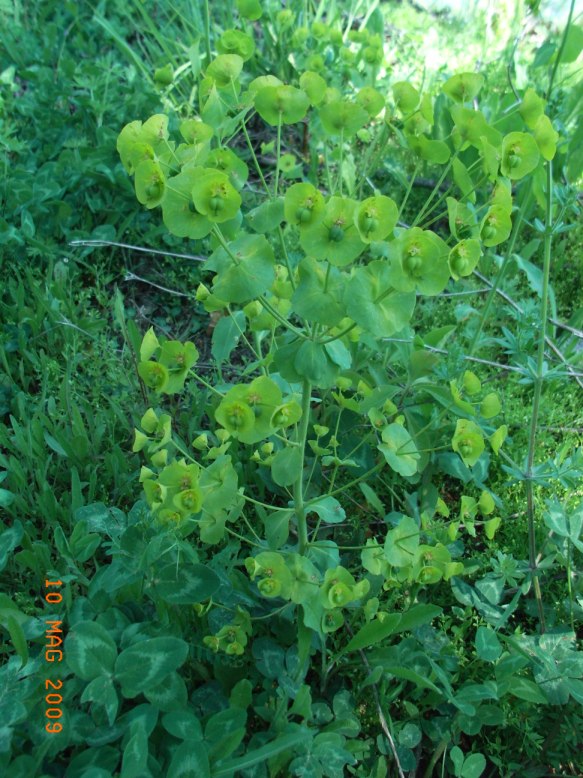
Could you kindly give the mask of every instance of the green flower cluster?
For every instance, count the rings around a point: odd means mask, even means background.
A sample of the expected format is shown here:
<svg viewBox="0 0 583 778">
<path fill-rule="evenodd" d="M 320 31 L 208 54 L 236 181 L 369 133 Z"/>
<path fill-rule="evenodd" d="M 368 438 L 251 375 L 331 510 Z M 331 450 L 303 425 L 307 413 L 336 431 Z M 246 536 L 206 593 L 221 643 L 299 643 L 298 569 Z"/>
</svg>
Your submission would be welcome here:
<svg viewBox="0 0 583 778">
<path fill-rule="evenodd" d="M 342 608 L 365 598 L 370 588 L 370 583 L 366 578 L 357 583 L 350 572 L 341 566 L 327 569 L 322 580 L 321 574 L 309 558 L 295 554 L 282 555 L 276 552 L 262 552 L 253 557 L 248 557 L 244 563 L 252 580 L 259 579 L 257 585 L 259 592 L 266 598 L 280 598 L 303 606 L 304 618 L 308 626 L 315 619 L 317 628 L 328 634 L 338 629 L 344 622 Z"/>
<path fill-rule="evenodd" d="M 228 655 L 242 655 L 248 642 L 248 638 L 252 633 L 251 619 L 249 613 L 244 609 L 238 606 L 236 615 L 232 621 L 222 627 L 215 635 L 203 637 L 203 643 L 215 653 L 222 652 Z"/>
<path fill-rule="evenodd" d="M 138 366 L 138 372 L 147 387 L 151 388 L 158 394 L 174 394 L 179 392 L 183 389 L 186 378 L 190 369 L 197 361 L 199 354 L 194 344 L 190 342 L 182 343 L 178 341 L 164 341 L 161 345 L 151 327 L 144 336 L 140 350 L 140 362 Z M 151 358 L 156 356 L 156 361 Z"/>
<path fill-rule="evenodd" d="M 215 419 L 232 437 L 248 444 L 256 443 L 277 431 L 296 424 L 302 416 L 301 406 L 295 399 L 289 398 L 284 402 L 281 390 L 272 379 L 262 376 L 245 385 L 234 386 L 229 390 L 215 410 Z"/>
<path fill-rule="evenodd" d="M 485 420 L 489 420 L 501 413 L 502 407 L 498 394 L 494 392 L 483 394 L 481 381 L 472 371 L 466 370 L 463 375 L 461 387 L 455 380 L 450 381 L 450 392 L 455 405 L 466 414 L 474 417 L 478 416 Z M 452 442 L 453 450 L 457 452 L 467 466 L 474 466 L 485 449 L 484 436 L 481 426 L 468 419 L 458 419 Z M 489 441 L 493 451 L 497 454 L 506 437 L 508 430 L 507 425 L 502 425 L 491 435 Z M 472 401 L 465 399 L 466 394 Z"/>
</svg>

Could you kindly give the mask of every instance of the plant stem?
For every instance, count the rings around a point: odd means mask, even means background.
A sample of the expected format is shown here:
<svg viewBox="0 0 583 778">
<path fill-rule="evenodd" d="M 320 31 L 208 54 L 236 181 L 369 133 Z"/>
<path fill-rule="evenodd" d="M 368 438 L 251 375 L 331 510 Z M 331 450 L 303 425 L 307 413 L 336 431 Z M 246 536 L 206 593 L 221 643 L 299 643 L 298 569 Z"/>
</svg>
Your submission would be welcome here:
<svg viewBox="0 0 583 778">
<path fill-rule="evenodd" d="M 276 157 L 277 155 L 276 164 L 275 183 L 274 188 L 274 198 L 278 197 L 280 170 L 281 142 L 282 118 L 282 114 L 280 111 L 279 115 L 279 119 L 277 129 L 277 142 Z"/>
<path fill-rule="evenodd" d="M 533 475 L 533 469 L 535 454 L 537 429 L 542 389 L 545 349 L 546 329 L 548 312 L 549 288 L 552 234 L 552 197 L 553 191 L 552 168 L 552 162 L 548 161 L 546 166 L 547 170 L 546 183 L 546 206 L 543 263 L 543 276 L 540 321 L 540 328 L 538 340 L 537 369 L 534 391 L 527 460 L 526 477 L 529 560 L 533 582 L 533 587 L 538 609 L 541 633 L 545 632 L 545 622 L 540 583 L 538 575 Z"/>
<path fill-rule="evenodd" d="M 575 3 L 575 0 L 571 0 L 567 22 L 562 38 L 561 42 L 550 78 L 549 85 L 546 96 L 547 102 L 551 95 L 554 82 L 558 67 L 560 63 L 566 42 L 568 33 L 571 26 Z"/>
<path fill-rule="evenodd" d="M 251 140 L 248 133 L 244 117 L 241 120 L 241 124 L 244 136 L 248 147 L 252 157 L 255 169 L 270 200 L 271 198 L 271 194 L 268 186 L 266 182 L 253 147 Z"/>
<path fill-rule="evenodd" d="M 528 209 L 532 195 L 532 185 L 530 181 L 525 199 L 519 210 L 505 255 L 495 278 L 480 317 L 480 321 L 472 339 L 467 355 L 471 357 L 475 350 L 490 309 L 502 280 L 502 279 L 515 245 L 525 213 Z"/>
<path fill-rule="evenodd" d="M 458 156 L 456 155 L 452 156 L 442 172 L 433 189 L 421 210 L 417 215 L 411 226 L 416 226 L 421 220 L 425 213 L 428 211 L 429 205 L 439 190 L 440 187 L 452 166 L 454 159 Z M 412 177 L 411 185 L 415 179 Z"/>
<path fill-rule="evenodd" d="M 338 184 L 339 194 L 342 198 L 343 190 L 343 162 L 344 140 L 344 132 L 345 131 L 341 130 L 340 138 L 339 157 L 339 167 Z"/>
<path fill-rule="evenodd" d="M 404 198 L 401 203 L 398 215 L 398 219 L 400 219 L 410 195 L 416 177 L 422 164 L 418 162 L 415 167 L 410 179 Z"/>
<path fill-rule="evenodd" d="M 210 30 L 210 15 L 209 0 L 205 0 L 204 4 L 205 24 L 205 42 L 207 61 L 207 67 L 211 60 Z"/>
<path fill-rule="evenodd" d="M 308 544 L 308 539 L 307 524 L 304 500 L 304 464 L 305 450 L 310 413 L 310 406 L 312 385 L 310 381 L 306 379 L 303 383 L 302 392 L 302 413 L 301 422 L 298 435 L 300 447 L 300 458 L 299 471 L 294 486 L 294 505 L 298 528 L 299 546 L 299 551 L 300 555 L 305 555 Z"/>
</svg>

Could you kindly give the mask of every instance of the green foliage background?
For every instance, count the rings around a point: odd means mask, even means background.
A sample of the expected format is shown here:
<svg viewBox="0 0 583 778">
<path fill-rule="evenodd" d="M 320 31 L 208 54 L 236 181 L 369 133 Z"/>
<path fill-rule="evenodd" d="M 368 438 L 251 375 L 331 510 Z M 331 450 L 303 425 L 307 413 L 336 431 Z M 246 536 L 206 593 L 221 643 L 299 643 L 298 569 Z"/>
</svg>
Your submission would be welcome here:
<svg viewBox="0 0 583 778">
<path fill-rule="evenodd" d="M 526 576 L 524 487 L 499 467 L 491 474 L 488 489 L 503 500 L 505 520 L 494 536 L 474 538 L 466 574 L 455 591 L 440 584 L 426 601 L 404 588 L 392 594 L 394 609 L 414 615 L 367 655 L 367 667 L 358 654 L 338 656 L 351 638 L 331 644 L 340 668 L 323 692 L 326 667 L 313 666 L 301 684 L 294 624 L 282 617 L 270 633 L 271 610 L 255 611 L 267 627 L 240 658 L 212 654 L 202 638 L 226 628 L 230 621 L 217 608 L 202 626 L 198 603 L 220 586 L 237 590 L 223 604 L 234 609 L 252 594 L 232 544 L 216 549 L 211 571 L 197 548 L 157 530 L 139 493 L 140 456 L 132 452 L 133 432 L 149 403 L 137 369 L 141 337 L 150 326 L 169 339 L 196 341 L 211 384 L 236 379 L 251 358 L 242 347 L 214 367 L 208 314 L 195 299 L 205 245 L 171 237 L 155 213 L 140 207 L 114 145 L 121 128 L 130 121 L 168 110 L 174 128 L 192 102 L 191 68 L 204 64 L 204 5 L 198 2 L 0 2 L 0 267 L 2 288 L 0 314 L 0 627 L 4 638 L 0 674 L 0 770 L 8 776 L 128 777 L 152 775 L 397 775 L 395 761 L 372 694 L 378 692 L 406 774 L 477 776 L 581 775 L 581 564 L 570 520 L 583 495 L 579 470 L 583 425 L 580 384 L 558 371 L 544 382 L 536 460 L 552 460 L 570 476 L 551 475 L 556 504 L 537 532 L 544 559 L 547 635 L 536 636 L 536 608 L 530 596 L 500 642 L 486 617 L 501 584 L 514 596 Z M 487 73 L 486 91 L 493 104 L 511 79 L 517 90 L 548 81 L 561 31 L 528 14 L 526 3 L 508 3 L 487 12 L 473 5 L 464 17 L 420 10 L 416 4 L 329 2 L 330 17 L 369 14 L 371 32 L 386 28 L 392 81 L 407 80 L 434 92 L 453 71 L 479 69 Z M 574 371 L 582 371 L 583 294 L 582 230 L 575 191 L 581 188 L 582 86 L 577 58 L 558 70 L 549 109 L 565 141 L 555 168 L 567 229 L 553 240 L 551 316 L 572 329 L 552 328 L 557 346 Z M 527 366 L 535 354 L 541 290 L 541 236 L 533 214 L 528 213 L 517 250 L 487 319 L 485 349 L 476 355 L 498 365 Z M 473 277 L 448 286 L 449 297 L 426 298 L 417 314 L 420 333 L 456 323 L 470 340 L 486 299 L 483 279 Z M 67 613 L 64 708 L 67 736 L 47 736 L 40 715 L 46 678 L 59 675 L 44 659 L 45 619 Z M 479 372 L 485 387 L 500 394 L 514 452 L 527 452 L 533 383 L 487 364 Z M 365 544 L 368 524 L 380 518 L 376 494 L 353 488 L 344 544 Z M 411 152 L 402 150 L 379 165 L 374 184 L 399 202 L 414 170 Z M 267 24 L 254 29 L 263 46 L 255 67 L 269 71 L 275 61 L 288 78 L 291 72 L 274 5 Z M 208 398 L 194 394 L 168 402 L 182 441 L 199 432 Z M 421 170 L 401 217 L 411 224 L 436 182 L 431 170 Z M 445 382 L 464 371 L 463 348 L 452 344 L 436 369 Z M 63 580 L 64 605 L 59 612 L 42 601 L 46 576 Z M 443 477 L 441 494 L 456 511 L 465 485 L 453 472 Z M 214 34 L 233 25 L 235 4 L 211 3 Z M 381 502 L 415 513 L 415 497 L 386 490 Z M 153 73 L 170 62 L 176 75 L 171 91 L 156 84 Z M 345 166 L 356 169 L 366 150 L 359 140 Z M 284 709 L 289 729 L 270 730 L 268 723 Z M 479 271 L 491 281 L 498 267 L 488 258 Z M 548 496 L 544 472 L 535 488 L 540 504 Z M 259 136 L 269 160 L 274 135 Z M 73 245 L 74 240 L 125 245 Z M 471 715 L 472 703 L 479 703 L 482 718 Z M 301 748 L 312 737 L 309 760 Z M 174 570 L 184 570 L 177 587 Z"/>
</svg>

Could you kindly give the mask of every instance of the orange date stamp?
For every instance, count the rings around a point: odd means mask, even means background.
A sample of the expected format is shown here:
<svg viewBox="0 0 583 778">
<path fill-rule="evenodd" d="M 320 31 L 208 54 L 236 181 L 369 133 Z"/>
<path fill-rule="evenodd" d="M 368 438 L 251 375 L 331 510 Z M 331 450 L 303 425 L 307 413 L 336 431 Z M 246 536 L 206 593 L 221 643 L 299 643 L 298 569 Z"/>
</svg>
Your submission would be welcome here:
<svg viewBox="0 0 583 778">
<path fill-rule="evenodd" d="M 63 726 L 59 720 L 63 714 L 62 702 L 64 697 L 58 692 L 62 691 L 63 683 L 60 679 L 53 680 L 45 679 L 45 730 L 51 734 L 61 733 Z M 62 620 L 45 620 L 45 661 L 52 663 L 63 661 L 63 639 Z M 55 581 L 45 580 L 45 589 L 44 600 L 51 605 L 56 605 L 62 602 L 62 595 L 59 590 L 62 585 L 62 580 Z"/>
</svg>

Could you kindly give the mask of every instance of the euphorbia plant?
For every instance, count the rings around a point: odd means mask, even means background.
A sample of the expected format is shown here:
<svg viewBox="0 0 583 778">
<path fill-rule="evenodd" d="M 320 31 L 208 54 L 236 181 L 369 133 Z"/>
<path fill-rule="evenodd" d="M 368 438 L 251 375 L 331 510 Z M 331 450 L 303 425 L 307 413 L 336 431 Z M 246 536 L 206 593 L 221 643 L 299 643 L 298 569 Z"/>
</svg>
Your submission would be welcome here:
<svg viewBox="0 0 583 778">
<path fill-rule="evenodd" d="M 243 37 L 225 35 L 199 86 L 199 114 L 179 122 L 180 139 L 170 134 L 166 115 L 125 126 L 117 145 L 128 173 L 135 176 L 136 196 L 148 209 L 160 206 L 167 230 L 178 237 L 205 240 L 207 277 L 195 294 L 202 307 L 232 321 L 233 343 L 243 339 L 249 359 L 240 382 L 217 380 L 197 367 L 198 353 L 194 344 L 159 339 L 152 329 L 143 336 L 139 374 L 158 399 L 181 392 L 187 380 L 199 399 L 205 390 L 204 422 L 190 446 L 170 433 L 171 416 L 151 407 L 145 413 L 134 445 L 150 459 L 140 475 L 152 517 L 183 541 L 216 548 L 232 538 L 239 566 L 247 575 L 205 597 L 201 616 L 228 600 L 236 615 L 203 641 L 214 651 L 242 655 L 265 615 L 295 615 L 299 662 L 297 679 L 304 679 L 311 653 L 322 653 L 323 683 L 339 656 L 380 642 L 404 624 L 419 624 L 436 616 L 440 609 L 423 605 L 428 585 L 454 580 L 464 572 L 460 536 L 475 536 L 477 523 L 491 539 L 501 519 L 491 516 L 497 504 L 484 486 L 491 452 L 498 456 L 508 429 L 493 422 L 502 410 L 497 394 L 483 392 L 479 378 L 468 370 L 444 387 L 423 347 L 445 343 L 450 327 L 413 337 L 412 320 L 418 297 L 440 295 L 451 281 L 470 276 L 484 253 L 508 239 L 512 226 L 512 185 L 527 175 L 535 175 L 554 152 L 557 136 L 532 90 L 508 114 L 488 118 L 473 106 L 484 81 L 478 74 L 461 73 L 447 80 L 437 103 L 405 82 L 395 83 L 387 98 L 368 85 L 349 95 L 327 82 L 316 61 L 290 85 L 270 74 L 248 81 L 243 60 L 251 50 Z M 415 157 L 417 171 L 424 164 L 443 168 L 435 188 L 410 227 L 400 222 L 411 188 L 396 202 L 380 190 L 356 198 L 391 144 Z M 295 145 L 300 123 L 308 128 L 314 165 L 304 181 L 287 185 L 281 162 L 284 144 Z M 356 545 L 342 545 L 354 490 L 358 486 L 383 515 Z M 432 484 L 444 462 L 477 489 L 476 496 L 463 495 L 458 520 Z M 261 165 L 249 129 L 255 113 L 273 133 L 275 161 Z M 357 133 L 371 144 L 359 176 L 345 169 L 348 142 Z M 408 590 L 407 619 L 393 604 L 392 592 L 401 587 Z M 378 66 L 378 48 L 369 40 L 361 55 L 366 66 Z M 449 229 L 434 228 L 439 215 L 446 219 Z M 240 4 L 245 14 L 255 14 L 254 4 Z M 245 188 L 250 177 L 263 194 Z M 275 718 L 285 715 L 286 702 L 278 707 Z M 216 327 L 214 344 L 226 330 Z"/>
</svg>

